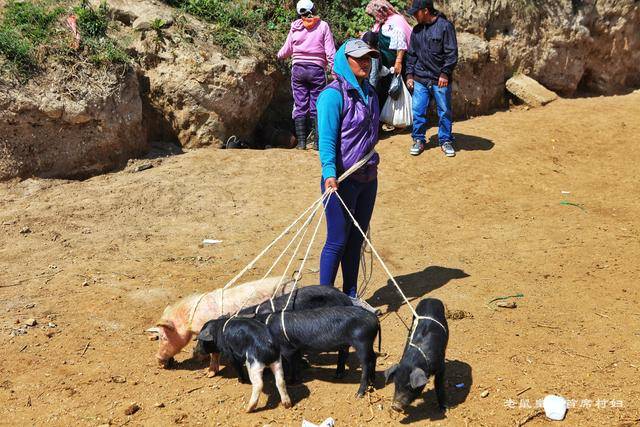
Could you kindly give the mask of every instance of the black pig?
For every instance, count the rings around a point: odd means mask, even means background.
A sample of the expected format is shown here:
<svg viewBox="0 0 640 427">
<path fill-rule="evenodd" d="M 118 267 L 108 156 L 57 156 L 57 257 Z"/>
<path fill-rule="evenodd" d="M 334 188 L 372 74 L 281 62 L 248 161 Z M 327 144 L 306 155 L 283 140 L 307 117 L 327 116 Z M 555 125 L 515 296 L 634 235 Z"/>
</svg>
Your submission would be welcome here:
<svg viewBox="0 0 640 427">
<path fill-rule="evenodd" d="M 316 308 L 336 306 L 352 306 L 351 299 L 341 291 L 331 286 L 313 285 L 299 288 L 294 291 L 286 311 L 295 310 L 312 309 Z M 240 311 L 238 315 L 245 316 L 250 316 L 254 314 L 267 314 L 273 311 L 270 301 L 266 301 L 258 305 L 246 308 Z M 275 312 L 283 310 L 288 300 L 290 294 L 285 294 L 274 299 Z"/>
<path fill-rule="evenodd" d="M 376 355 L 373 349 L 373 345 L 376 335 L 381 336 L 381 329 L 376 315 L 358 307 L 328 307 L 305 310 L 284 312 L 284 331 L 282 327 L 282 312 L 259 315 L 258 320 L 264 321 L 268 326 L 271 333 L 280 345 L 282 357 L 287 363 L 293 382 L 297 382 L 300 369 L 301 351 L 313 351 L 324 352 L 339 351 L 336 374 L 337 378 L 344 376 L 349 347 L 354 347 L 362 368 L 361 382 L 357 393 L 357 397 L 363 397 L 368 385 L 375 381 L 375 371 Z"/>
<path fill-rule="evenodd" d="M 280 395 L 282 403 L 285 408 L 291 407 L 291 400 L 287 393 L 279 346 L 270 333 L 266 325 L 254 319 L 235 317 L 230 320 L 228 316 L 206 322 L 197 338 L 197 344 L 194 350 L 194 357 L 199 358 L 211 354 L 211 360 L 218 360 L 219 353 L 225 354 L 232 360 L 241 382 L 246 382 L 246 377 L 242 368 L 243 363 L 246 364 L 247 369 L 252 386 L 252 394 L 246 410 L 251 413 L 257 406 L 259 395 L 263 387 L 262 373 L 265 367 L 269 366 L 274 375 L 276 386 Z"/>
<path fill-rule="evenodd" d="M 409 335 L 400 363 L 392 366 L 385 371 L 385 378 L 387 382 L 393 380 L 395 387 L 392 409 L 399 411 L 403 411 L 405 407 L 411 404 L 423 391 L 430 375 L 435 375 L 435 389 L 439 405 L 443 411 L 446 407 L 446 400 L 444 383 L 445 367 L 445 353 L 448 341 L 448 326 L 445 316 L 445 309 L 441 300 L 430 298 L 425 298 L 418 305 L 416 311 L 419 316 L 427 316 L 436 320 L 424 319 L 414 320 L 414 331 L 412 343 L 419 348 L 410 345 L 411 333 Z"/>
</svg>

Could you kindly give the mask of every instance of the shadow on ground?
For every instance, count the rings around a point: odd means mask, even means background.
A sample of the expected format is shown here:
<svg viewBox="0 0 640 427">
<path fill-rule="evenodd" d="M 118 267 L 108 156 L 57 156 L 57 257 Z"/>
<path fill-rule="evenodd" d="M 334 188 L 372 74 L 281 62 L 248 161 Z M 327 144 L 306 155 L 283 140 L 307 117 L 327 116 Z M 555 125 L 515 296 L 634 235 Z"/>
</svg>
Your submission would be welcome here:
<svg viewBox="0 0 640 427">
<path fill-rule="evenodd" d="M 490 140 L 482 137 L 457 133 L 453 133 L 454 141 L 454 148 L 458 151 L 487 151 L 492 149 L 495 144 Z M 432 135 L 429 139 L 426 150 L 439 147 L 438 139 L 437 135 Z"/>
<path fill-rule="evenodd" d="M 447 407 L 450 409 L 465 402 L 469 394 L 473 383 L 472 370 L 471 366 L 464 362 L 457 360 L 446 360 L 446 378 L 445 382 L 447 401 Z M 433 421 L 446 419 L 446 412 L 442 412 L 438 406 L 435 390 L 432 381 L 428 384 L 422 401 L 419 400 L 407 408 L 404 413 L 405 417 L 399 420 L 401 424 L 409 424 L 427 420 Z"/>
<path fill-rule="evenodd" d="M 450 268 L 439 266 L 430 266 L 421 271 L 394 277 L 397 282 L 406 296 L 410 300 L 419 299 L 425 296 L 429 293 L 443 286 L 452 280 L 470 277 L 463 270 L 455 268 Z M 404 303 L 404 301 L 392 282 L 388 279 L 387 286 L 377 289 L 372 296 L 368 299 L 368 303 L 376 307 L 387 304 L 387 312 L 397 311 Z"/>
</svg>

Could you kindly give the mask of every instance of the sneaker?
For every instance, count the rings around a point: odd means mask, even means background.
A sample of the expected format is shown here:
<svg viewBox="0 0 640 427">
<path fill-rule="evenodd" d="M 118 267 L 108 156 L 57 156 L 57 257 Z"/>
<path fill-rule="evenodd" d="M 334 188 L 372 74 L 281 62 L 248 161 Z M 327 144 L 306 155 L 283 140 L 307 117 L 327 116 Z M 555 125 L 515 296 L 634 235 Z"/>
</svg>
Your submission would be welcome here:
<svg viewBox="0 0 640 427">
<path fill-rule="evenodd" d="M 448 141 L 445 142 L 441 144 L 441 148 L 445 155 L 445 156 L 450 157 L 454 157 L 455 155 L 455 151 L 453 147 L 452 142 Z"/>
<path fill-rule="evenodd" d="M 420 155 L 425 149 L 425 141 L 418 140 L 414 140 L 414 142 L 410 150 L 410 154 L 414 156 Z"/>
<path fill-rule="evenodd" d="M 351 300 L 353 305 L 361 308 L 377 315 L 378 316 L 382 315 L 381 314 L 381 310 L 373 307 L 364 300 L 360 298 L 355 297 L 350 297 Z"/>
</svg>

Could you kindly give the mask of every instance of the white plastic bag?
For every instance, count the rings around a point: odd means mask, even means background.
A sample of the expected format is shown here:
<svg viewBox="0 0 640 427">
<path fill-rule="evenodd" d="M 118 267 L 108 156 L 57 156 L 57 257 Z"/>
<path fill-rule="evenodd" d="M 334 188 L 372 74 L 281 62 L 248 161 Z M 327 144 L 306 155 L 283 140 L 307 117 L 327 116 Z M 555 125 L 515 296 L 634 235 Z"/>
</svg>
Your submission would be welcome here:
<svg viewBox="0 0 640 427">
<path fill-rule="evenodd" d="M 400 96 L 395 100 L 390 97 L 388 97 L 382 109 L 380 117 L 381 122 L 399 128 L 404 128 L 412 125 L 413 121 L 412 112 L 412 97 L 403 80 L 400 78 L 402 89 Z"/>
</svg>

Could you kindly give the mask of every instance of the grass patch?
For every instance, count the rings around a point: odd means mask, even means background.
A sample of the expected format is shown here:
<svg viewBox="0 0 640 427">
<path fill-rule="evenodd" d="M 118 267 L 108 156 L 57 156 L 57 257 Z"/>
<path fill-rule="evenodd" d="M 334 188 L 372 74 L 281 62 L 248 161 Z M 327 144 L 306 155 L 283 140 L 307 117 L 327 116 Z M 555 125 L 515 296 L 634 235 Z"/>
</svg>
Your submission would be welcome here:
<svg viewBox="0 0 640 427">
<path fill-rule="evenodd" d="M 258 1 L 236 0 L 163 0 L 168 4 L 178 8 L 186 12 L 216 25 L 212 37 L 214 43 L 222 47 L 227 54 L 233 56 L 246 52 L 251 39 L 257 39 L 266 45 L 269 53 L 273 54 L 279 49 L 286 37 L 292 21 L 297 18 L 294 6 L 289 7 L 281 0 L 264 0 Z M 336 43 L 340 44 L 349 37 L 358 37 L 360 33 L 370 28 L 375 21 L 364 12 L 369 0 L 317 0 L 315 3 L 319 14 L 331 27 Z M 399 0 L 391 0 L 398 10 L 406 9 L 406 4 Z"/>
<path fill-rule="evenodd" d="M 80 6 L 72 8 L 77 18 L 77 23 L 79 31 L 84 37 L 93 38 L 97 38 L 106 37 L 109 24 L 109 19 L 108 14 L 109 10 L 106 2 L 104 1 L 95 9 L 85 0 L 83 0 Z"/>
<path fill-rule="evenodd" d="M 83 0 L 79 6 L 72 9 L 77 18 L 77 23 L 78 29 L 82 37 L 82 47 L 91 62 L 97 65 L 122 64 L 128 63 L 130 59 L 126 52 L 119 46 L 117 42 L 107 36 L 107 32 L 110 24 L 109 11 L 106 1 L 102 1 L 98 7 L 94 8 L 89 4 L 87 0 Z"/>
<path fill-rule="evenodd" d="M 29 41 L 21 36 L 18 31 L 1 25 L 0 30 L 0 53 L 8 59 L 8 63 L 22 73 L 27 73 L 28 71 L 36 68 L 36 61 L 33 52 L 33 46 Z"/>
<path fill-rule="evenodd" d="M 0 54 L 6 58 L 13 72 L 25 76 L 38 70 L 37 49 L 42 46 L 47 46 L 53 42 L 54 34 L 53 26 L 58 18 L 63 12 L 62 7 L 54 7 L 44 2 L 35 3 L 27 2 L 18 2 L 10 0 L 5 6 L 0 25 Z"/>
<path fill-rule="evenodd" d="M 21 36 L 35 44 L 43 44 L 50 41 L 52 33 L 52 27 L 58 18 L 65 10 L 61 7 L 53 7 L 47 2 L 18 2 L 11 0 L 6 5 L 2 26 L 14 28 Z"/>
<path fill-rule="evenodd" d="M 125 64 L 129 62 L 129 57 L 116 41 L 106 36 L 111 23 L 106 2 L 93 9 L 86 0 L 72 8 L 68 2 L 50 0 L 27 0 L 21 1 L 9 0 L 0 12 L 0 54 L 3 58 L 4 67 L 1 71 L 6 71 L 23 82 L 44 68 L 49 60 L 60 60 L 66 63 L 88 60 L 100 65 Z M 71 15 L 76 15 L 78 30 L 81 36 L 81 46 L 77 51 L 72 48 L 72 34 L 64 20 Z"/>
</svg>

